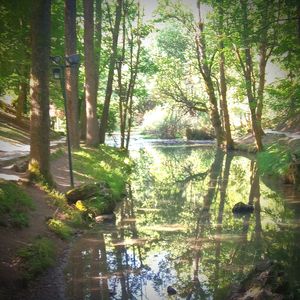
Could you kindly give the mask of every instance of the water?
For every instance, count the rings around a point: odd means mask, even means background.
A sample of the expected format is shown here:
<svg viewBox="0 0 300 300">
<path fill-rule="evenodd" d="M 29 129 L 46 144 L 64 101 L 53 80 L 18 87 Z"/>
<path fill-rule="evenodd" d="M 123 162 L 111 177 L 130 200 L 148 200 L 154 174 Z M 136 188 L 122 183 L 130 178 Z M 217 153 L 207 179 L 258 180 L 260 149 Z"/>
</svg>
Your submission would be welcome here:
<svg viewBox="0 0 300 300">
<path fill-rule="evenodd" d="M 237 155 L 227 155 L 208 146 L 173 144 L 169 146 L 158 143 L 147 142 L 145 147 L 140 147 L 131 153 L 136 162 L 136 168 L 128 188 L 128 198 L 121 204 L 116 213 L 117 217 L 115 224 L 101 224 L 83 236 L 74 243 L 67 271 L 67 288 L 69 299 L 224 299 L 233 283 L 239 282 L 260 259 L 269 258 L 282 263 L 290 278 L 290 282 L 294 289 L 300 289 L 300 196 L 293 187 L 278 184 L 259 177 L 256 162 L 252 159 Z M 254 205 L 255 209 L 253 214 L 239 218 L 234 217 L 231 211 L 234 204 L 240 201 Z M 167 288 L 170 284 L 178 293 L 168 297 Z"/>
</svg>

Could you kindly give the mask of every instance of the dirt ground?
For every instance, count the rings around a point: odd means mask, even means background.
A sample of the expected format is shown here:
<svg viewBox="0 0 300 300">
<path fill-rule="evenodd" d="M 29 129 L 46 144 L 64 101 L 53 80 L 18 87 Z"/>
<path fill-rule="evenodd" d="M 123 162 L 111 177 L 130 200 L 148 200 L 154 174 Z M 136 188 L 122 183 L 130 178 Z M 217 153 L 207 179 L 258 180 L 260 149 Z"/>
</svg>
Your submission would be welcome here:
<svg viewBox="0 0 300 300">
<path fill-rule="evenodd" d="M 0 172 L 12 176 L 19 176 L 21 180 L 26 182 L 21 183 L 22 188 L 31 196 L 35 205 L 35 210 L 30 211 L 29 228 L 19 229 L 4 227 L 0 227 L 0 299 L 22 299 L 39 300 L 55 299 L 57 300 L 64 299 L 64 275 L 63 271 L 66 260 L 68 249 L 68 243 L 56 237 L 53 233 L 49 231 L 46 225 L 46 220 L 53 215 L 56 209 L 49 204 L 49 198 L 47 194 L 36 186 L 27 184 L 25 178 L 26 173 L 18 173 L 8 169 L 0 168 Z M 18 269 L 18 262 L 16 255 L 19 248 L 30 243 L 36 236 L 44 236 L 51 239 L 55 242 L 57 254 L 57 264 L 48 270 L 28 287 L 24 288 L 24 283 L 22 280 L 20 272 Z M 51 163 L 51 171 L 58 190 L 64 192 L 70 188 L 69 172 L 67 156 L 64 155 Z"/>
</svg>

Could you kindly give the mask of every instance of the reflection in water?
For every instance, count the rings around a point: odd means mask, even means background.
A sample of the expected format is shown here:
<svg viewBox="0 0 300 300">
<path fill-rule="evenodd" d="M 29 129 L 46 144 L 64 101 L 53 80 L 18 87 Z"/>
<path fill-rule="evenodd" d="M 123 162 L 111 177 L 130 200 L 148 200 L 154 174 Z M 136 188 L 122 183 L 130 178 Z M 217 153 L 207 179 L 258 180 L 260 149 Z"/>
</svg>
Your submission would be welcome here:
<svg viewBox="0 0 300 300">
<path fill-rule="evenodd" d="M 231 285 L 242 280 L 257 261 L 267 257 L 282 263 L 290 276 L 290 281 L 295 290 L 300 288 L 299 252 L 300 224 L 299 193 L 288 190 L 288 202 L 285 198 L 285 191 L 275 192 L 259 178 L 256 162 L 247 158 L 225 153 L 208 148 L 160 147 L 140 151 L 135 172 L 128 187 L 128 198 L 118 207 L 116 224 L 101 224 L 74 243 L 67 272 L 68 286 L 68 297 L 72 299 L 224 299 Z M 233 205 L 240 201 L 254 205 L 254 213 L 237 218 L 231 212 Z M 168 297 L 167 288 L 171 284 L 177 291 L 176 295 Z"/>
</svg>

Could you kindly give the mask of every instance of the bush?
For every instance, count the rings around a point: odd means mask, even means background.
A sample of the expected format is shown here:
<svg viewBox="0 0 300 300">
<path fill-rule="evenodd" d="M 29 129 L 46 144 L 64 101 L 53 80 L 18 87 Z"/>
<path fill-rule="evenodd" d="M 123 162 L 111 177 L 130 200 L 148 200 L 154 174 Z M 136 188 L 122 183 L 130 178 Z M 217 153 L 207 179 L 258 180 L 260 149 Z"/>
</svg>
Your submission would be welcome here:
<svg viewBox="0 0 300 300">
<path fill-rule="evenodd" d="M 18 185 L 11 182 L 8 182 L 4 180 L 0 180 L 0 217 L 3 221 L 3 219 L 7 219 L 8 223 L 13 226 L 21 228 L 28 226 L 28 216 L 27 214 L 30 209 L 34 209 L 34 206 L 32 200 Z"/>
<path fill-rule="evenodd" d="M 186 131 L 186 138 L 189 140 L 212 140 L 213 138 L 213 134 L 204 129 L 197 129 L 187 128 Z"/>
<path fill-rule="evenodd" d="M 65 224 L 60 220 L 54 219 L 50 219 L 47 224 L 48 224 L 49 229 L 59 236 L 60 238 L 65 240 L 70 238 L 72 235 L 72 230 L 69 226 Z"/>
<path fill-rule="evenodd" d="M 42 237 L 37 237 L 33 242 L 33 243 L 20 249 L 18 252 L 18 256 L 21 258 L 23 275 L 24 279 L 30 280 L 34 278 L 41 273 L 46 269 L 54 264 L 55 260 L 55 252 L 54 243 L 50 240 L 46 238 Z"/>
<path fill-rule="evenodd" d="M 286 147 L 274 143 L 265 149 L 265 151 L 258 153 L 258 164 L 260 173 L 264 175 L 273 175 L 282 177 L 282 176 L 286 175 L 289 169 L 292 159 L 290 152 Z"/>
</svg>

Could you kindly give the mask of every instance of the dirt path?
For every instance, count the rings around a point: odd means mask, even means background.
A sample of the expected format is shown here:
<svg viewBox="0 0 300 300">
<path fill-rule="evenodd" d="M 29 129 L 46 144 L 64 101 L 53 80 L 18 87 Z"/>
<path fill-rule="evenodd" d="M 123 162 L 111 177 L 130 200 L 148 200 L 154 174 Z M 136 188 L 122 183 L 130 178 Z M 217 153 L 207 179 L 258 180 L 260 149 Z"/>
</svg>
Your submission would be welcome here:
<svg viewBox="0 0 300 300">
<path fill-rule="evenodd" d="M 35 186 L 31 185 L 21 184 L 22 188 L 30 195 L 33 200 L 35 206 L 35 210 L 30 212 L 29 219 L 29 228 L 17 229 L 5 227 L 0 227 L 0 299 L 22 299 L 35 300 L 39 299 L 44 300 L 53 299 L 60 300 L 64 300 L 64 268 L 68 251 L 68 243 L 61 240 L 48 230 L 46 223 L 47 218 L 52 217 L 56 209 L 49 204 L 49 198 L 47 194 Z M 20 273 L 18 269 L 18 262 L 16 259 L 16 254 L 19 248 L 30 243 L 36 236 L 44 236 L 53 240 L 56 246 L 58 260 L 55 266 L 49 269 L 26 289 L 22 289 L 23 284 Z M 69 189 L 70 182 L 67 155 L 65 155 L 51 163 L 51 170 L 59 191 L 64 192 Z M 0 168 L 0 173 L 13 180 L 24 179 L 26 173 L 17 173 L 10 169 Z"/>
</svg>

